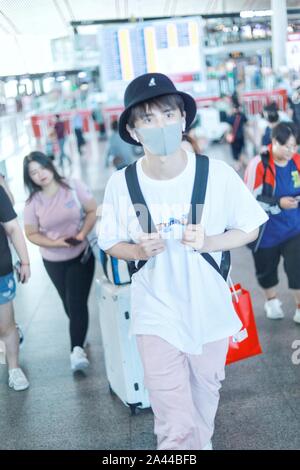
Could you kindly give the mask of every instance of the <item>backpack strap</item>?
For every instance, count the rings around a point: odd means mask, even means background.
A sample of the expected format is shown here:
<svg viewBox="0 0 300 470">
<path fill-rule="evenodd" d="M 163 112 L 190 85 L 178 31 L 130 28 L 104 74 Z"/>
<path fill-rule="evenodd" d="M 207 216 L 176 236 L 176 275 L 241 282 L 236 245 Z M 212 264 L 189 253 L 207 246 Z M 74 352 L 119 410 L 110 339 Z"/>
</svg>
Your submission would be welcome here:
<svg viewBox="0 0 300 470">
<path fill-rule="evenodd" d="M 149 210 L 141 190 L 138 179 L 136 165 L 137 161 L 125 168 L 125 175 L 128 191 L 138 219 L 144 233 L 153 233 L 157 231 Z M 200 155 L 196 155 L 196 167 L 194 183 L 190 210 L 188 220 L 188 224 L 200 224 L 202 216 L 205 199 L 208 178 L 209 166 L 209 160 L 207 156 Z M 223 252 L 221 266 L 220 268 L 217 263 L 211 255 L 207 253 L 201 253 L 201 256 L 226 280 L 230 267 L 230 252 Z M 134 262 L 129 262 L 129 266 L 131 275 L 135 273 L 145 265 L 147 261 L 143 260 L 138 262 L 137 268 Z"/>
<path fill-rule="evenodd" d="M 196 167 L 194 185 L 191 202 L 191 206 L 188 220 L 190 224 L 200 224 L 201 222 L 203 211 L 206 194 L 209 170 L 209 157 L 202 155 L 196 155 Z M 220 267 L 212 256 L 208 253 L 201 253 L 201 256 L 226 280 L 230 269 L 231 261 L 230 252 L 225 250 L 222 254 Z"/>
<path fill-rule="evenodd" d="M 209 169 L 209 161 L 208 156 L 196 155 L 196 169 L 195 173 L 193 190 L 192 194 L 190 212 L 189 211 L 188 222 L 190 224 L 200 224 L 202 216 L 206 194 L 207 185 Z"/>
<path fill-rule="evenodd" d="M 138 179 L 136 166 L 137 162 L 135 162 L 127 166 L 125 170 L 125 175 L 127 186 L 132 203 L 137 217 L 141 227 L 144 233 L 152 233 L 157 232 L 156 228 L 151 216 L 150 212 L 143 195 L 140 187 Z M 145 260 L 139 260 L 136 267 L 134 260 L 128 262 L 130 276 L 142 268 L 147 261 Z"/>
<path fill-rule="evenodd" d="M 140 186 L 138 179 L 136 166 L 137 162 L 135 162 L 130 165 L 126 167 L 125 174 L 126 181 L 132 204 L 133 204 L 135 212 L 144 233 L 152 233 L 157 232 L 156 228 L 151 216 L 150 212 L 143 195 Z"/>
</svg>

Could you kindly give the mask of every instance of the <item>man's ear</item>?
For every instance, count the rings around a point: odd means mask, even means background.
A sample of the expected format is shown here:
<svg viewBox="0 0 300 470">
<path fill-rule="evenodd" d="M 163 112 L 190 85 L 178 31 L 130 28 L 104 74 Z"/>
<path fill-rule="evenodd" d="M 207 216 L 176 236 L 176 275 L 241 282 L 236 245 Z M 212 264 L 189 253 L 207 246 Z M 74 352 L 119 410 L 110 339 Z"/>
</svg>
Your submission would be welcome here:
<svg viewBox="0 0 300 470">
<path fill-rule="evenodd" d="M 136 133 L 134 129 L 132 129 L 127 123 L 126 125 L 126 129 L 130 135 L 135 141 L 139 143 L 139 140 Z"/>
</svg>

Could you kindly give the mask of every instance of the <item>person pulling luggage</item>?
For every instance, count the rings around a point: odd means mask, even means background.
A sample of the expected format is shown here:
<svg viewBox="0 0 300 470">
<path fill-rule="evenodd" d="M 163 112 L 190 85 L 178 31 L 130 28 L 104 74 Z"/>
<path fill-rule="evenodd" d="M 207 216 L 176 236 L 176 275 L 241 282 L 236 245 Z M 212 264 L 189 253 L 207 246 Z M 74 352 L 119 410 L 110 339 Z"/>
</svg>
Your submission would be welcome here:
<svg viewBox="0 0 300 470">
<path fill-rule="evenodd" d="M 258 227 L 267 220 L 267 216 L 235 171 L 223 162 L 186 152 L 181 146 L 183 132 L 192 124 L 196 114 L 196 102 L 191 96 L 178 90 L 167 76 L 159 73 L 149 73 L 138 77 L 129 84 L 125 92 L 125 109 L 120 117 L 119 134 L 126 142 L 143 147 L 145 155 L 132 165 L 113 174 L 107 184 L 103 205 L 99 241 L 100 247 L 112 256 L 134 262 L 131 289 L 131 334 L 135 335 L 144 369 L 144 383 L 149 392 L 150 401 L 154 414 L 158 449 L 181 450 L 211 449 L 215 418 L 230 336 L 240 331 L 241 323 L 234 309 L 229 288 L 220 271 L 222 251 L 245 245 L 258 236 Z M 203 215 L 196 225 L 198 215 L 191 211 L 191 200 L 199 196 L 198 192 L 205 189 L 207 183 L 204 207 L 196 207 Z M 145 203 L 133 206 L 132 201 L 137 194 Z"/>
</svg>

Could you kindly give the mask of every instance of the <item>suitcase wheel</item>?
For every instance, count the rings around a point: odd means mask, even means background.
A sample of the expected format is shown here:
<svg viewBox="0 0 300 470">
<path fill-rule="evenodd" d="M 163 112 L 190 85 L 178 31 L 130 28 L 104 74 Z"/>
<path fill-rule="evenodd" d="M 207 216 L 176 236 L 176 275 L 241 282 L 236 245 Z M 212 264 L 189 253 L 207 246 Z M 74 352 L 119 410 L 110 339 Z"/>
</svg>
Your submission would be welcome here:
<svg viewBox="0 0 300 470">
<path fill-rule="evenodd" d="M 138 408 L 137 404 L 128 404 L 130 409 L 131 415 L 134 416 L 137 414 L 137 408 Z"/>
</svg>

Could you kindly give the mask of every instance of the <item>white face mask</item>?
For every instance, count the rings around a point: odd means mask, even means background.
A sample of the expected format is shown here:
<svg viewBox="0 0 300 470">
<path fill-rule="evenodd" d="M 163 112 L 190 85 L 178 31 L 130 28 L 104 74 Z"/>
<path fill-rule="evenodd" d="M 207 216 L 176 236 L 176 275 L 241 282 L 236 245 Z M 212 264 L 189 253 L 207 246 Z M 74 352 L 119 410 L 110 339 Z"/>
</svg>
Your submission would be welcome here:
<svg viewBox="0 0 300 470">
<path fill-rule="evenodd" d="M 182 139 L 182 121 L 177 122 L 163 127 L 143 128 L 134 129 L 140 138 L 141 143 L 147 148 L 152 155 L 159 156 L 163 156 L 172 155 L 180 147 Z"/>
</svg>

